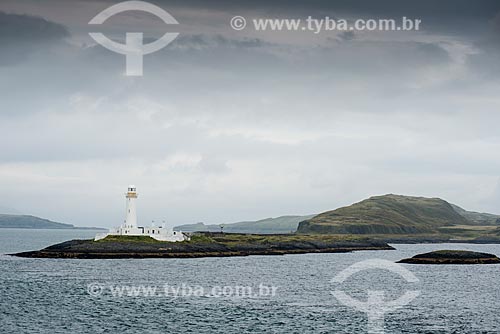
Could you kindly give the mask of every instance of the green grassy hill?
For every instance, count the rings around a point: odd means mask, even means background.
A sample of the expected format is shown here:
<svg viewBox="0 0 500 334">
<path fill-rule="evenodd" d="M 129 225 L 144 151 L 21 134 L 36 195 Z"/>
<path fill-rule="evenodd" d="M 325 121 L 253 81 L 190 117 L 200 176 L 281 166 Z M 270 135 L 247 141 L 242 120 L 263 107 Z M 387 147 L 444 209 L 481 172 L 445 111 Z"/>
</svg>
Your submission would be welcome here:
<svg viewBox="0 0 500 334">
<path fill-rule="evenodd" d="M 269 218 L 256 221 L 249 221 L 226 224 L 222 224 L 224 232 L 231 233 L 241 233 L 264 234 L 276 234 L 291 233 L 296 232 L 299 222 L 312 218 L 315 215 L 301 216 L 290 216 L 283 216 L 275 218 Z M 220 232 L 221 229 L 220 225 L 206 225 L 202 223 L 196 223 L 198 224 L 181 225 L 174 228 L 176 230 L 186 232 Z"/>
<path fill-rule="evenodd" d="M 492 214 L 486 213 L 480 213 L 476 212 L 468 211 L 456 205 L 451 204 L 455 211 L 466 218 L 472 223 L 476 225 L 486 226 L 489 225 L 500 225 L 500 216 Z"/>
<path fill-rule="evenodd" d="M 300 222 L 297 233 L 360 234 L 426 234 L 439 232 L 439 228 L 457 225 L 471 225 L 470 221 L 456 211 L 450 203 L 438 198 L 411 197 L 391 194 L 382 196 L 375 196 L 355 204 L 319 214 L 313 218 Z"/>
</svg>

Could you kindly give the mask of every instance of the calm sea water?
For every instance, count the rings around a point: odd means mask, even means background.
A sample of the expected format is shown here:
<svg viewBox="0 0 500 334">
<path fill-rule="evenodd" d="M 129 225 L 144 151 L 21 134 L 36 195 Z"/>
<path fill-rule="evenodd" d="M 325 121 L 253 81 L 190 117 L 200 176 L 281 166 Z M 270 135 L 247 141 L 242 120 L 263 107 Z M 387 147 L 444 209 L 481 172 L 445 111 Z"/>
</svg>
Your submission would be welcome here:
<svg viewBox="0 0 500 334">
<path fill-rule="evenodd" d="M 344 269 L 359 261 L 376 258 L 394 261 L 420 253 L 438 249 L 461 249 L 483 251 L 500 255 L 500 245 L 436 244 L 432 245 L 395 245 L 396 251 L 367 251 L 344 254 L 317 254 L 194 259 L 95 260 L 26 259 L 0 255 L 0 333 L 262 333 L 367 333 L 367 314 L 339 304 L 329 292 L 337 288 L 361 300 L 366 299 L 366 290 L 385 290 L 388 299 L 395 299 L 407 290 L 420 290 L 421 294 L 407 306 L 385 315 L 385 333 L 500 333 L 500 265 L 445 266 L 403 265 L 419 279 L 419 283 L 407 283 L 395 274 L 381 270 L 369 270 L 355 274 L 339 286 L 331 283 L 331 279 Z M 32 230 L 0 229 L 0 254 L 37 249 L 58 242 L 70 239 L 92 237 L 96 231 L 60 230 Z M 151 286 L 163 289 L 165 285 L 178 289 L 201 286 L 207 291 L 219 287 L 251 286 L 257 291 L 260 284 L 264 287 L 276 287 L 276 295 L 228 296 L 223 297 L 186 295 L 178 297 L 159 293 L 152 296 L 114 296 L 109 287 L 132 286 Z M 91 295 L 89 287 L 102 287 L 101 294 Z"/>
</svg>

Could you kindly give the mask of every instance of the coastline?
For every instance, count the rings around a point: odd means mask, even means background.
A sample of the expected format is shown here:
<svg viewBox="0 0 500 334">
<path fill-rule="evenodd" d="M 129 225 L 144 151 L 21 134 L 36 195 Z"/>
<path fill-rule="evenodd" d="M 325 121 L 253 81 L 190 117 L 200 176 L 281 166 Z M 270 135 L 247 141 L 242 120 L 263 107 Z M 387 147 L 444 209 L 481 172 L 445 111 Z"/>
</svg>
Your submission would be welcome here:
<svg viewBox="0 0 500 334">
<path fill-rule="evenodd" d="M 9 255 L 30 258 L 62 258 L 85 259 L 164 258 L 230 257 L 235 256 L 300 254 L 311 253 L 342 253 L 365 250 L 393 250 L 394 248 L 385 242 L 363 238 L 353 238 L 343 239 L 336 236 L 308 236 L 286 235 L 274 235 L 270 237 L 265 235 L 213 234 L 204 234 L 200 236 L 194 237 L 192 241 L 182 242 L 163 242 L 138 238 L 134 239 L 120 238 L 99 241 L 87 240 L 72 240 L 50 246 L 41 250 L 16 253 Z"/>
<path fill-rule="evenodd" d="M 15 253 L 9 255 L 28 258 L 58 258 L 91 259 L 162 258 L 186 258 L 219 257 L 262 255 L 276 255 L 318 253 L 342 253 L 366 250 L 391 250 L 395 249 L 389 244 L 428 244 L 451 243 L 486 244 L 500 244 L 500 238 L 453 239 L 448 236 L 436 235 L 405 236 L 387 235 L 371 235 L 367 236 L 345 235 L 327 235 L 313 234 L 309 235 L 293 234 L 241 234 L 204 232 L 194 234 L 191 241 L 176 242 L 158 241 L 147 236 L 139 237 L 116 236 L 97 241 L 91 240 L 72 240 L 60 243 L 39 250 Z"/>
</svg>

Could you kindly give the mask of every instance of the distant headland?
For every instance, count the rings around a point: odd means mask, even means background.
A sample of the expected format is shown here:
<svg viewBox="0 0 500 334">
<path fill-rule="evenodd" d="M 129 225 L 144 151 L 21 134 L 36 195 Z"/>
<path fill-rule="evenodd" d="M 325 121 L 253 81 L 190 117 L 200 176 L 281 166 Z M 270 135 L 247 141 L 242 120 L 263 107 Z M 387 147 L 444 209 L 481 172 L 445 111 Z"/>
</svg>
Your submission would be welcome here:
<svg viewBox="0 0 500 334">
<path fill-rule="evenodd" d="M 104 230 L 104 228 L 94 227 L 78 227 L 71 224 L 62 223 L 56 222 L 49 220 L 30 215 L 0 214 L 0 228 L 9 228 L 32 229 L 68 229 L 91 230 Z"/>
</svg>

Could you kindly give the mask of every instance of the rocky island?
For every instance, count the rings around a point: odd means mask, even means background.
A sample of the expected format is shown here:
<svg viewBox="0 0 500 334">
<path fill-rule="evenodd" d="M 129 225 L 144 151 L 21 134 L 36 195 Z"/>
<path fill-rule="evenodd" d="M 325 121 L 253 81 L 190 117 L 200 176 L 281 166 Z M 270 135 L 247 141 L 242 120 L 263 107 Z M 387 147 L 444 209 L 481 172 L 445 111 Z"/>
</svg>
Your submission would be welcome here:
<svg viewBox="0 0 500 334">
<path fill-rule="evenodd" d="M 397 263 L 420 264 L 496 264 L 500 263 L 500 258 L 493 254 L 469 251 L 457 250 L 440 250 L 427 253 L 415 255 L 414 257 L 401 260 Z"/>
<path fill-rule="evenodd" d="M 92 240 L 73 240 L 54 245 L 38 251 L 24 252 L 10 255 L 22 257 L 37 258 L 67 258 L 90 259 L 131 258 L 183 258 L 267 255 L 301 254 L 306 253 L 338 253 L 362 250 L 390 250 L 394 249 L 385 242 L 371 240 L 363 238 L 327 235 L 262 235 L 211 233 L 199 233 L 192 235 L 189 241 L 175 242 L 159 241 L 147 236 L 143 237 L 133 236 L 109 236 L 104 239 L 96 241 Z"/>
</svg>

